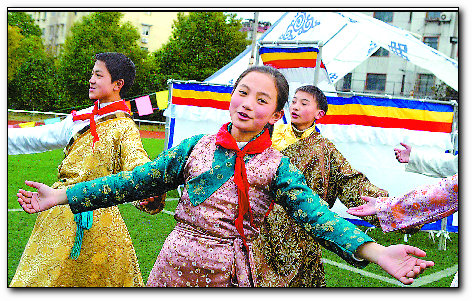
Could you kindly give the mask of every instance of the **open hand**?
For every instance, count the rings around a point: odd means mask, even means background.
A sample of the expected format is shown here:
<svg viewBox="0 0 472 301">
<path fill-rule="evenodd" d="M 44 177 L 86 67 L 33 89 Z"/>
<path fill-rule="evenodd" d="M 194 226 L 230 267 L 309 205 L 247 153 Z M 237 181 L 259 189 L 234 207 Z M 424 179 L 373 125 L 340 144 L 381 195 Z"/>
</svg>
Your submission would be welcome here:
<svg viewBox="0 0 472 301">
<path fill-rule="evenodd" d="M 63 192 L 65 196 L 65 191 L 61 190 L 57 190 L 50 187 L 42 183 L 30 181 L 25 181 L 25 184 L 38 190 L 37 192 L 34 192 L 21 189 L 17 192 L 18 201 L 25 212 L 30 213 L 36 213 L 44 211 L 49 209 L 59 204 L 59 196 Z"/>
<path fill-rule="evenodd" d="M 414 256 L 422 257 L 426 256 L 426 253 L 420 249 L 409 245 L 392 245 L 385 248 L 378 258 L 376 263 L 388 273 L 404 284 L 412 284 L 415 278 L 422 273 L 426 268 L 434 266 L 434 262 L 417 258 Z"/>
<path fill-rule="evenodd" d="M 164 193 L 163 195 L 159 196 L 151 197 L 147 199 L 133 202 L 134 206 L 138 209 L 144 212 L 146 212 L 153 215 L 158 213 L 162 211 L 164 209 L 165 205 L 166 194 Z"/>
<path fill-rule="evenodd" d="M 395 148 L 394 150 L 397 161 L 401 163 L 408 163 L 409 161 L 411 150 L 412 147 L 406 144 L 402 143 L 399 143 L 405 148 L 403 149 Z"/>
<path fill-rule="evenodd" d="M 372 197 L 365 196 L 361 196 L 361 197 L 366 203 L 360 206 L 348 208 L 347 213 L 351 214 L 352 215 L 362 217 L 371 215 L 375 215 L 376 213 L 375 207 L 377 199 Z"/>
</svg>

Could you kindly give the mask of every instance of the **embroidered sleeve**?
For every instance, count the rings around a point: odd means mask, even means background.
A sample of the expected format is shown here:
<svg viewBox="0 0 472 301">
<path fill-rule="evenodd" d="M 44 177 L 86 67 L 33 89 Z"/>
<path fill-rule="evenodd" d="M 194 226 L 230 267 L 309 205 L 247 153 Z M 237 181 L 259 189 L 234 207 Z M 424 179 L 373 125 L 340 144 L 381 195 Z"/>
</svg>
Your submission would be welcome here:
<svg viewBox="0 0 472 301">
<path fill-rule="evenodd" d="M 362 267 L 367 265 L 367 261 L 357 262 L 353 255 L 359 246 L 367 242 L 372 241 L 372 239 L 357 228 L 351 223 L 345 220 L 329 209 L 326 202 L 321 199 L 307 186 L 303 174 L 291 163 L 287 157 L 283 157 L 274 180 L 272 189 L 275 191 L 275 200 L 284 207 L 290 216 L 325 247 L 350 263 L 355 264 Z"/>
<path fill-rule="evenodd" d="M 138 166 L 131 171 L 123 171 L 117 174 L 96 179 L 92 181 L 79 183 L 66 189 L 67 195 L 71 210 L 75 213 L 113 206 L 121 203 L 144 199 L 150 197 L 160 195 L 168 191 L 175 189 L 184 182 L 183 170 L 188 157 L 194 146 L 203 135 L 199 135 L 185 140 L 178 145 L 168 150 L 164 151 L 154 160 L 143 165 Z"/>
<path fill-rule="evenodd" d="M 432 185 L 428 185 L 422 186 L 400 197 L 379 198 L 376 204 L 377 215 L 380 221 L 383 231 L 386 232 L 409 227 L 438 220 L 452 214 L 458 210 L 458 173 L 454 176 L 442 179 L 439 183 Z"/>
</svg>

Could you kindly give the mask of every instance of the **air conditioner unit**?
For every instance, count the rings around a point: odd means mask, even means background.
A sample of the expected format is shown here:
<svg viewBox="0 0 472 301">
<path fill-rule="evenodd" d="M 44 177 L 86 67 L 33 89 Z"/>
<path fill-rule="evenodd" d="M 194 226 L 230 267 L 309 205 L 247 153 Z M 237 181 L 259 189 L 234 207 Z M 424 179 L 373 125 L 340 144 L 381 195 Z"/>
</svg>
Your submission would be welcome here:
<svg viewBox="0 0 472 301">
<path fill-rule="evenodd" d="M 148 38 L 143 37 L 141 41 L 143 42 L 141 43 L 148 43 Z"/>
<path fill-rule="evenodd" d="M 451 21 L 451 14 L 447 12 L 442 12 L 440 15 L 440 21 L 442 22 L 446 22 Z"/>
</svg>

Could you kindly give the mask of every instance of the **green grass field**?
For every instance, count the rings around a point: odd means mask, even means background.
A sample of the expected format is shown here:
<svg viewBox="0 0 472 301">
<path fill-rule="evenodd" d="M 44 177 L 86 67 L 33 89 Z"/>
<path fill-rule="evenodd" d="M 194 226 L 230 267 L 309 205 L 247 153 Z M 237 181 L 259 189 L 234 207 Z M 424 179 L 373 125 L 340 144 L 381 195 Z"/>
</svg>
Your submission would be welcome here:
<svg viewBox="0 0 472 301">
<path fill-rule="evenodd" d="M 52 184 L 57 179 L 57 167 L 63 158 L 62 149 L 39 154 L 8 156 L 8 284 L 11 281 L 22 253 L 33 228 L 36 216 L 19 211 L 20 207 L 17 202 L 16 193 L 19 188 L 27 188 L 23 181 L 27 179 Z M 152 216 L 138 210 L 128 204 L 118 206 L 126 223 L 135 247 L 144 281 L 146 282 L 155 260 L 163 242 L 175 224 L 173 217 L 165 212 Z M 409 237 L 408 244 L 419 247 L 427 252 L 429 260 L 435 261 L 436 265 L 425 272 L 417 281 L 423 287 L 449 287 L 454 275 L 454 268 L 458 263 L 458 235 L 450 232 L 450 238 L 447 242 L 447 251 L 437 251 L 437 242 L 432 241 L 427 232 L 422 231 Z M 346 263 L 331 252 L 324 250 L 324 258 L 329 261 L 325 265 L 327 283 L 328 287 L 398 287 L 400 282 L 394 283 L 392 278 L 375 265 L 371 264 L 362 270 L 363 275 L 354 270 L 349 270 L 344 267 Z M 380 243 L 386 245 L 403 243 L 403 235 L 395 233 L 383 234 L 381 230 L 373 229 L 367 233 Z M 164 140 L 152 139 L 143 139 L 143 144 L 151 159 L 155 158 L 163 149 Z M 176 201 L 168 201 L 165 210 L 174 211 Z M 176 190 L 167 194 L 167 198 L 177 198 Z"/>
</svg>

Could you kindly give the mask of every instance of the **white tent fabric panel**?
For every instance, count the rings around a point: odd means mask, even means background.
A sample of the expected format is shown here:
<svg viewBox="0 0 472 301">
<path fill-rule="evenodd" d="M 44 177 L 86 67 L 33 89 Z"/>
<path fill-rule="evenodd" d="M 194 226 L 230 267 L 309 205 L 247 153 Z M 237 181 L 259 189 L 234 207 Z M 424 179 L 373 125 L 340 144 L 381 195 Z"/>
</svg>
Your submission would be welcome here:
<svg viewBox="0 0 472 301">
<path fill-rule="evenodd" d="M 322 59 L 325 64 L 331 80 L 333 84 L 362 63 L 380 47 L 384 48 L 418 66 L 430 71 L 436 76 L 454 89 L 458 91 L 458 62 L 424 44 L 407 31 L 360 13 L 354 12 L 291 12 L 283 15 L 266 34 L 261 37 L 260 41 L 294 41 L 323 41 Z M 237 76 L 248 67 L 250 60 L 250 47 L 241 56 L 231 62 L 206 80 L 213 83 L 232 84 Z"/>
</svg>

